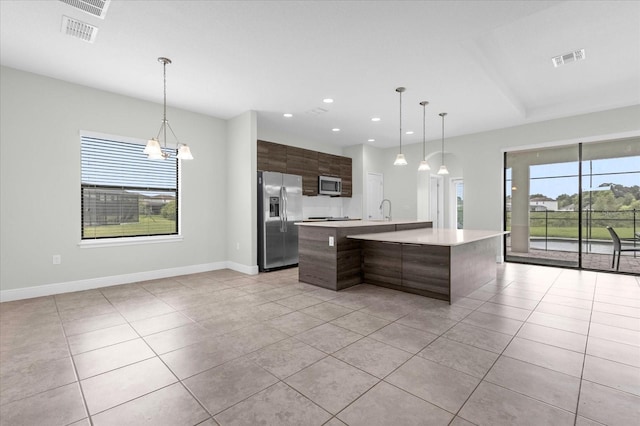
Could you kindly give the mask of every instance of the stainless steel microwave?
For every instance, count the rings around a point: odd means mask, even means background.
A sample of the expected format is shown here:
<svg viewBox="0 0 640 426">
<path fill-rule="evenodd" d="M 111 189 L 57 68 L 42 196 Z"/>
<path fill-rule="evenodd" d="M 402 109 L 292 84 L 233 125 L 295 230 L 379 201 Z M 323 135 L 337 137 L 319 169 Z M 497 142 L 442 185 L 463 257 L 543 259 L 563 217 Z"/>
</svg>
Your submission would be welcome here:
<svg viewBox="0 0 640 426">
<path fill-rule="evenodd" d="M 325 176 L 319 176 L 319 188 L 318 193 L 321 195 L 340 196 L 342 191 L 342 182 L 341 178 Z"/>
</svg>

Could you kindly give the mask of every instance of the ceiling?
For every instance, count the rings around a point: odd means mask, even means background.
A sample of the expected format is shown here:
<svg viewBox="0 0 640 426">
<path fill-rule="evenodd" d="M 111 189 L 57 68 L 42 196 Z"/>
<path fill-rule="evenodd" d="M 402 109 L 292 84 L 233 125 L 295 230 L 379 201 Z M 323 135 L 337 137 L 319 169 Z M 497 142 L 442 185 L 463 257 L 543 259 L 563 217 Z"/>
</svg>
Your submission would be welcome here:
<svg viewBox="0 0 640 426">
<path fill-rule="evenodd" d="M 403 96 L 402 128 L 415 134 L 403 134 L 403 144 L 417 143 L 422 141 L 422 100 L 430 101 L 426 109 L 427 141 L 441 138 L 440 112 L 446 112 L 446 136 L 455 136 L 550 119 L 640 104 L 640 1 L 168 1 L 111 1 L 103 20 L 59 1 L 0 0 L 0 60 L 2 65 L 155 102 L 162 103 L 162 68 L 156 57 L 169 56 L 174 63 L 167 66 L 168 105 L 226 119 L 252 109 L 258 112 L 259 131 L 279 132 L 330 145 L 346 146 L 364 143 L 379 147 L 397 146 L 399 135 L 399 97 L 395 87 L 406 86 Z M 63 14 L 99 28 L 94 44 L 61 33 Z M 550 58 L 584 48 L 587 59 L 555 68 Z M 323 98 L 334 98 L 333 104 L 323 103 Z M 179 134 L 180 123 L 171 122 Z"/>
</svg>

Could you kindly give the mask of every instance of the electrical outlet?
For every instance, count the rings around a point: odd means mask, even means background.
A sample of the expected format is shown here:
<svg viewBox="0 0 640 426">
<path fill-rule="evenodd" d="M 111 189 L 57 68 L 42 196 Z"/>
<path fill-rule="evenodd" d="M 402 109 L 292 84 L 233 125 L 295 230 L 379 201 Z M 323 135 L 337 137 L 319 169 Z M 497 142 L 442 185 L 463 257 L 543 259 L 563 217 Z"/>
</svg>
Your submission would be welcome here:
<svg viewBox="0 0 640 426">
<path fill-rule="evenodd" d="M 334 246 L 334 238 L 333 236 L 329 236 L 329 246 L 332 247 Z"/>
<path fill-rule="evenodd" d="M 61 264 L 61 255 L 53 255 L 52 258 L 52 262 L 54 265 L 58 265 Z"/>
</svg>

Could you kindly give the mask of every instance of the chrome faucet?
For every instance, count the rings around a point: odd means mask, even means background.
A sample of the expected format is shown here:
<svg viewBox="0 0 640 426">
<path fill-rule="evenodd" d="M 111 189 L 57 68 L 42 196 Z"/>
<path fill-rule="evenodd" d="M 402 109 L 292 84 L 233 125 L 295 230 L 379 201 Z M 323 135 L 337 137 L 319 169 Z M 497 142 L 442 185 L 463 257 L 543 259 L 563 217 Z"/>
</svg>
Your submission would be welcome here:
<svg viewBox="0 0 640 426">
<path fill-rule="evenodd" d="M 392 212 L 392 208 L 391 201 L 388 199 L 383 199 L 379 207 L 383 215 L 383 219 L 384 218 L 390 221 L 392 220 L 391 214 Z M 386 217 L 384 217 L 384 213 L 383 206 L 386 200 L 387 203 L 388 201 L 389 207 L 389 215 Z"/>
</svg>

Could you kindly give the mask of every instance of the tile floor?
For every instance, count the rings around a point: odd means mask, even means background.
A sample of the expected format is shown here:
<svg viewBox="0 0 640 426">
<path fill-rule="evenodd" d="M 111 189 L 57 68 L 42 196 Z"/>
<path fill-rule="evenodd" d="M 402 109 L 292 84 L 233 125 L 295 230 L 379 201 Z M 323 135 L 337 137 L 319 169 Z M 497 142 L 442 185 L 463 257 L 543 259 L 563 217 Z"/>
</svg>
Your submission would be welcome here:
<svg viewBox="0 0 640 426">
<path fill-rule="evenodd" d="M 640 277 L 514 264 L 498 265 L 498 279 L 453 305 L 427 298 L 365 285 L 337 293 L 298 282 L 296 268 L 251 277 L 225 270 L 0 304 L 0 424 L 5 425 L 220 425 L 543 425 L 632 425 L 640 419 Z"/>
</svg>

